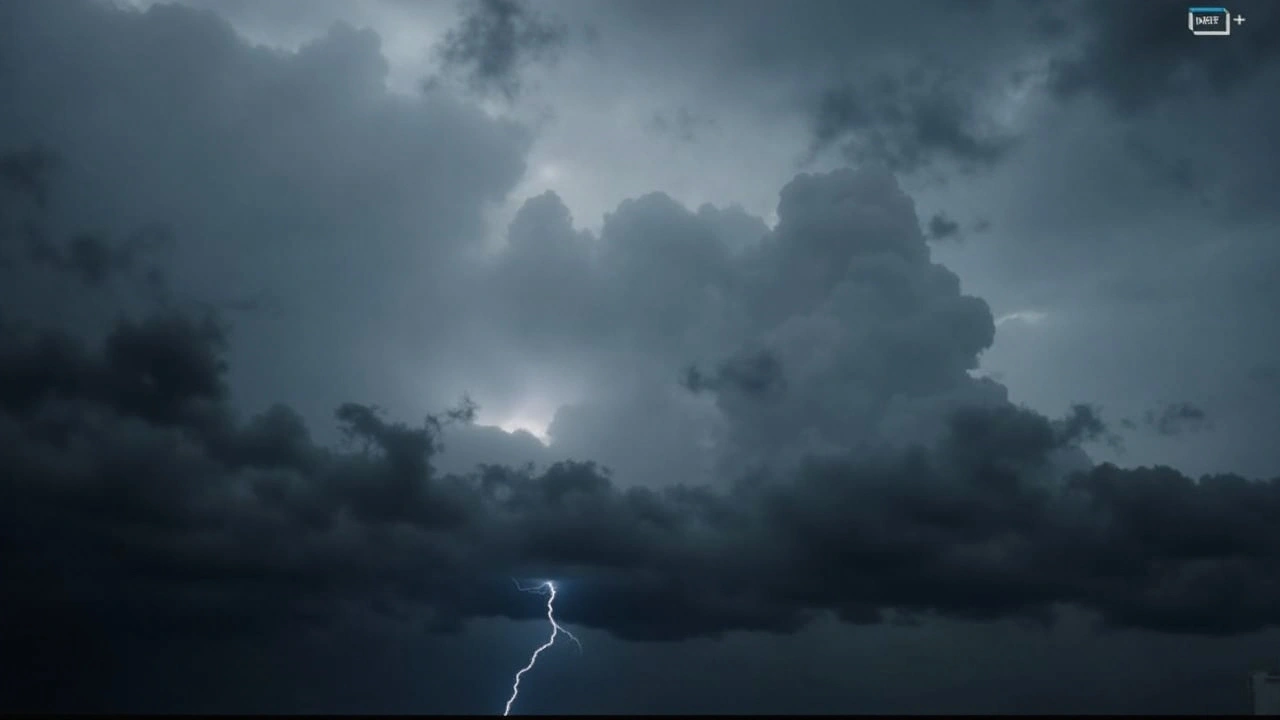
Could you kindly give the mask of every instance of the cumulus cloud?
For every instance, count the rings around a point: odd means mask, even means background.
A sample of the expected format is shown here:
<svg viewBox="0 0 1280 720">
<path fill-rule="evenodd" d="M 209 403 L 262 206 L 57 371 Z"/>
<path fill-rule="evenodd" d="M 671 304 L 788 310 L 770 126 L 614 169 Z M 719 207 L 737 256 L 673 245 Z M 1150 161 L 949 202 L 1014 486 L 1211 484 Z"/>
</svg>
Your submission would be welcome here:
<svg viewBox="0 0 1280 720">
<path fill-rule="evenodd" d="M 512 223 L 506 248 L 493 259 L 490 307 L 522 352 L 571 377 L 560 382 L 587 397 L 563 409 L 550 429 L 553 446 L 580 454 L 595 445 L 593 458 L 615 469 L 621 482 L 638 481 L 648 473 L 631 472 L 599 444 L 575 436 L 655 425 L 690 428 L 679 447 L 665 447 L 659 457 L 687 459 L 661 473 L 679 476 L 720 464 L 789 463 L 816 449 L 930 438 L 942 430 L 947 409 L 966 404 L 1004 401 L 1003 389 L 967 375 L 994 337 L 993 319 L 984 301 L 962 294 L 957 276 L 933 261 L 911 201 L 887 172 L 870 170 L 798 176 L 781 191 L 775 228 L 743 223 L 735 211 L 703 207 L 694 213 L 661 193 L 626 201 L 607 217 L 598 236 L 573 228 L 567 209 L 549 193 L 529 201 Z M 672 395 L 682 381 L 688 388 L 713 391 L 702 403 Z M 594 405 L 595 410 L 574 410 L 572 405 Z"/>
</svg>

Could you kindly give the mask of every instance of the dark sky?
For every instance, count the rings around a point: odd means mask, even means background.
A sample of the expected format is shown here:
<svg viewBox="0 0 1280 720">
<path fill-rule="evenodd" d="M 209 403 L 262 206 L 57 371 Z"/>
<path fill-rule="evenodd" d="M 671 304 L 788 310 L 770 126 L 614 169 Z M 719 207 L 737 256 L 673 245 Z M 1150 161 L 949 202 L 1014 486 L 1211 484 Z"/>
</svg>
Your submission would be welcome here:
<svg viewBox="0 0 1280 720">
<path fill-rule="evenodd" d="M 0 625 L 0 710 L 501 713 L 515 673 L 549 633 L 543 597 L 517 591 L 511 579 L 557 581 L 556 615 L 583 643 L 582 655 L 558 642 L 524 678 L 513 712 L 1156 712 L 1246 712 L 1246 673 L 1280 660 L 1280 94 L 1280 4 L 1258 0 L 1229 8 L 1248 19 L 1228 37 L 1192 37 L 1183 5 L 1160 0 L 1111 2 L 642 0 L 184 0 L 0 0 Z"/>
</svg>

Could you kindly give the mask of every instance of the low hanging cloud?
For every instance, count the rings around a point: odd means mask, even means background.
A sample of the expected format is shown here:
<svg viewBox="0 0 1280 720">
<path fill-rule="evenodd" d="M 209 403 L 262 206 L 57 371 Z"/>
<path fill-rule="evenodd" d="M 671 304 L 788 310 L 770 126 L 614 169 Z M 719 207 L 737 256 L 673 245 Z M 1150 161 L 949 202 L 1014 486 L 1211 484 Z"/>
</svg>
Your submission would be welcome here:
<svg viewBox="0 0 1280 720">
<path fill-rule="evenodd" d="M 1098 428 L 1077 418 L 1056 423 L 1013 406 L 958 411 L 937 443 L 902 451 L 812 458 L 791 475 L 743 480 L 725 491 L 689 485 L 620 489 L 591 463 L 559 463 L 538 474 L 491 465 L 470 476 L 442 476 L 431 469 L 438 426 L 394 423 L 363 405 L 344 404 L 335 415 L 353 442 L 346 452 L 316 446 L 298 414 L 279 406 L 240 424 L 226 405 L 220 350 L 225 339 L 215 323 L 174 316 L 120 324 L 99 347 L 85 347 L 55 333 L 4 332 L 0 394 L 0 464 L 6 469 L 3 535 L 13 591 L 4 599 L 6 648 L 23 638 L 58 644 L 80 641 L 67 627 L 87 632 L 142 624 L 184 634 L 286 631 L 391 622 L 444 630 L 477 615 L 529 616 L 535 609 L 498 590 L 507 575 L 554 576 L 575 587 L 560 608 L 565 619 L 637 640 L 665 640 L 742 629 L 789 631 L 826 611 L 852 622 L 878 622 L 897 615 L 935 614 L 964 618 L 1024 617 L 1048 621 L 1063 603 L 1094 610 L 1109 624 L 1174 632 L 1227 633 L 1260 629 L 1280 622 L 1280 590 L 1274 584 L 1280 544 L 1268 517 L 1280 510 L 1280 480 L 1258 483 L 1229 475 L 1193 480 L 1167 468 L 1124 470 L 1106 464 L 1060 481 L 1052 457 Z"/>
<path fill-rule="evenodd" d="M 281 405 L 243 421 L 226 393 L 226 327 L 214 318 L 164 312 L 139 320 L 122 320 L 100 342 L 87 343 L 58 331 L 0 324 L 0 454 L 5 502 L 0 532 L 14 590 L 2 599 L 6 649 L 119 641 L 124 628 L 141 627 L 207 642 L 224 635 L 406 626 L 447 632 L 478 616 L 532 617 L 537 609 L 500 591 L 510 575 L 555 577 L 575 587 L 558 607 L 564 619 L 635 640 L 662 641 L 741 630 L 791 632 L 827 612 L 856 624 L 932 615 L 973 619 L 1020 617 L 1049 623 L 1060 606 L 1084 607 L 1110 625 L 1202 634 L 1248 632 L 1280 623 L 1280 538 L 1267 518 L 1280 511 L 1280 480 L 1260 482 L 1229 475 L 1194 480 L 1168 468 L 1128 470 L 1082 463 L 1078 445 L 1105 436 L 1105 425 L 1086 405 L 1057 422 L 1003 401 L 917 406 L 917 413 L 938 412 L 941 428 L 922 442 L 809 450 L 801 460 L 710 485 L 667 479 L 645 486 L 621 486 L 593 462 L 562 461 L 541 469 L 487 465 L 463 474 L 443 474 L 432 464 L 451 426 L 434 418 L 415 424 L 399 423 L 367 405 L 344 403 L 334 415 L 347 440 L 343 449 L 317 444 L 299 414 Z M 801 176 L 783 192 L 777 234 L 761 246 L 775 268 L 808 276 L 840 249 L 845 269 L 826 280 L 826 299 L 763 282 L 793 306 L 764 337 L 784 338 L 792 318 L 839 311 L 834 298 L 847 297 L 876 310 L 875 343 L 850 345 L 880 357 L 861 371 L 900 372 L 893 394 L 869 405 L 889 414 L 903 393 L 929 397 L 938 379 L 992 386 L 921 362 L 946 348 L 901 333 L 942 311 L 934 330 L 974 355 L 990 334 L 955 335 L 958 316 L 937 300 L 891 314 L 875 302 L 921 290 L 961 299 L 953 282 L 921 286 L 905 269 L 930 267 L 914 216 L 904 216 L 900 235 L 859 203 L 896 202 L 882 175 Z M 778 343 L 782 358 L 751 354 L 721 365 L 712 388 L 728 421 L 758 440 L 804 418 L 797 431 L 812 435 L 854 429 L 813 403 L 794 404 L 816 388 L 837 389 L 830 369 L 806 367 Z M 829 197 L 853 203 L 832 215 Z M 969 361 L 943 351 L 953 370 Z M 475 409 L 465 405 L 454 418 L 469 419 Z M 782 398 L 761 400 L 761 387 Z M 875 217 L 862 231 L 854 219 Z"/>
</svg>

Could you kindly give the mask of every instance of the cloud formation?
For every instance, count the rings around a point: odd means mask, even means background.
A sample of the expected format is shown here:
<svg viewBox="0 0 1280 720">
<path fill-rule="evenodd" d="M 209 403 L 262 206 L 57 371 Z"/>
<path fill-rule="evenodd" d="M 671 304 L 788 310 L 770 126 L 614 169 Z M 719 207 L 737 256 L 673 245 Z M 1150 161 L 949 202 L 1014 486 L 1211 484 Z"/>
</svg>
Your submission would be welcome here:
<svg viewBox="0 0 1280 720">
<path fill-rule="evenodd" d="M 446 630 L 476 615 L 527 616 L 535 610 L 496 590 L 506 575 L 555 576 L 575 586 L 560 610 L 567 619 L 638 640 L 664 640 L 736 629 L 791 630 L 825 610 L 852 622 L 877 622 L 897 614 L 935 613 L 964 619 L 1021 616 L 1048 620 L 1056 604 L 1079 604 L 1115 625 L 1197 633 L 1245 632 L 1276 624 L 1278 539 L 1265 519 L 1280 508 L 1280 483 L 1223 476 L 1195 481 L 1166 468 L 1127 471 L 1104 465 L 1060 483 L 1053 475 L 1053 453 L 1080 440 L 1091 423 L 1053 422 L 1014 406 L 958 411 L 937 444 L 901 451 L 813 458 L 795 474 L 738 482 L 729 491 L 682 485 L 621 490 L 591 464 L 559 463 L 537 474 L 492 466 L 466 478 L 432 472 L 435 430 L 383 420 L 367 406 L 344 404 L 336 416 L 354 444 L 345 452 L 315 446 L 298 414 L 279 406 L 240 424 L 226 406 L 219 349 L 224 339 L 215 325 L 176 316 L 121 323 L 96 349 L 55 334 L 4 332 L 0 435 L 7 501 L 3 536 L 16 592 L 5 596 L 6 636 L 41 631 L 46 642 L 76 642 L 52 624 L 105 629 L 141 624 L 178 633 L 279 632 L 382 620 Z"/>
<path fill-rule="evenodd" d="M 731 431 L 722 451 L 767 460 L 797 449 L 794 463 L 765 462 L 715 485 L 667 479 L 622 486 L 591 462 L 559 462 L 540 470 L 488 465 L 461 476 L 434 469 L 442 423 L 400 424 L 366 405 L 346 403 L 335 411 L 347 448 L 317 445 L 299 414 L 281 405 L 243 421 L 230 403 L 225 380 L 227 335 L 218 321 L 168 312 L 118 323 L 100 342 L 87 344 L 61 332 L 4 324 L 0 348 L 0 462 L 6 498 L 0 532 L 15 589 L 4 598 L 5 648 L 106 642 L 133 626 L 189 638 L 401 625 L 445 631 L 482 616 L 531 617 L 537 609 L 498 590 L 509 576 L 553 576 L 573 585 L 559 609 L 566 620 L 637 640 L 670 640 L 740 629 L 789 632 L 828 612 L 854 624 L 933 615 L 972 619 L 1019 617 L 1048 622 L 1063 604 L 1088 609 L 1110 625 L 1190 633 L 1241 633 L 1280 623 L 1280 592 L 1274 584 L 1280 541 L 1266 518 L 1280 510 L 1280 481 L 1258 482 L 1228 475 L 1193 480 L 1167 468 L 1089 467 L 1077 447 L 1106 432 L 1096 413 L 1083 405 L 1058 422 L 1007 403 L 990 380 L 973 380 L 964 372 L 991 337 L 992 319 L 981 301 L 960 295 L 954 277 L 931 262 L 909 202 L 882 173 L 801 175 L 782 192 L 776 231 L 738 261 L 761 275 L 744 275 L 774 315 L 752 320 L 765 353 L 731 358 L 706 383 Z M 696 226 L 698 216 L 653 196 L 620 208 L 617 223 L 648 217 Z M 623 227 L 605 231 L 601 262 L 649 262 Z M 694 248 L 658 245 L 696 279 L 717 278 L 692 259 L 722 257 Z M 874 432 L 905 416 L 936 420 L 928 433 Z M 556 205 L 544 197 L 529 205 L 555 223 Z M 661 311 L 639 286 L 614 288 Z M 659 313 L 650 332 L 676 321 Z"/>
<path fill-rule="evenodd" d="M 791 634 L 832 618 L 850 624 L 1011 619 L 1047 623 L 1070 607 L 1113 627 L 1202 635 L 1244 633 L 1279 625 L 1280 481 L 1094 464 L 1084 449 L 1114 440 L 1095 408 L 1079 403 L 1057 419 L 1018 405 L 979 365 L 1001 326 L 1043 324 L 1042 335 L 1077 318 L 1028 309 L 994 316 L 928 243 L 958 230 L 944 214 L 922 224 L 913 199 L 886 169 L 985 163 L 983 116 L 955 86 L 860 84 L 832 145 L 867 143 L 879 161 L 855 170 L 800 174 L 782 185 L 770 223 L 736 208 L 691 207 L 662 192 L 627 198 L 588 231 L 554 192 L 529 198 L 492 248 L 482 218 L 521 178 L 528 134 L 442 89 L 422 99 L 386 92 L 386 67 L 374 33 L 341 25 L 293 53 L 251 47 L 214 16 L 173 6 L 137 13 L 74 2 L 0 5 L 0 21 L 20 31 L 0 46 L 0 95 L 15 100 L 1 122 L 0 199 L 0 534 L 10 591 L 0 596 L 0 646 L 14 672 L 0 693 L 8 708 L 71 705 L 117 661 L 165 645 L 190 653 L 285 639 L 453 633 L 482 618 L 536 618 L 540 606 L 509 590 L 509 577 L 554 577 L 568 588 L 557 608 L 564 621 L 653 644 L 746 630 Z M 520 38 L 516 6 L 483 2 L 454 38 L 471 72 L 483 72 L 485 34 L 497 26 L 497 78 L 521 66 L 502 48 Z M 486 426 L 489 398 L 507 415 L 526 405 L 550 408 L 549 444 Z M 1204 413 L 1183 403 L 1151 415 L 1152 427 L 1189 431 Z M 263 291 L 280 307 L 229 318 L 215 309 Z M 482 404 L 421 417 L 473 388 Z M 764 44 L 822 46 L 803 34 Z M 135 228 L 172 227 L 162 243 Z M 695 21 L 703 10 L 664 9 Z"/>
</svg>

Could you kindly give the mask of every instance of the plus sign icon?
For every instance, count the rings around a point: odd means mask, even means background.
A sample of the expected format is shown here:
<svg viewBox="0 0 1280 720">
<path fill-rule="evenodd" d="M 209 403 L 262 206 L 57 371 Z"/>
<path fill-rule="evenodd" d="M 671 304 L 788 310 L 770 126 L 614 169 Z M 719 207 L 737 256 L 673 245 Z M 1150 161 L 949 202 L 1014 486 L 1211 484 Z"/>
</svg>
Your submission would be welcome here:
<svg viewBox="0 0 1280 720">
<path fill-rule="evenodd" d="M 1237 28 L 1246 21 L 1244 15 L 1234 15 L 1223 7 L 1189 7 L 1187 16 L 1188 27 L 1192 34 L 1198 36 L 1230 36 L 1234 24 Z"/>
</svg>

